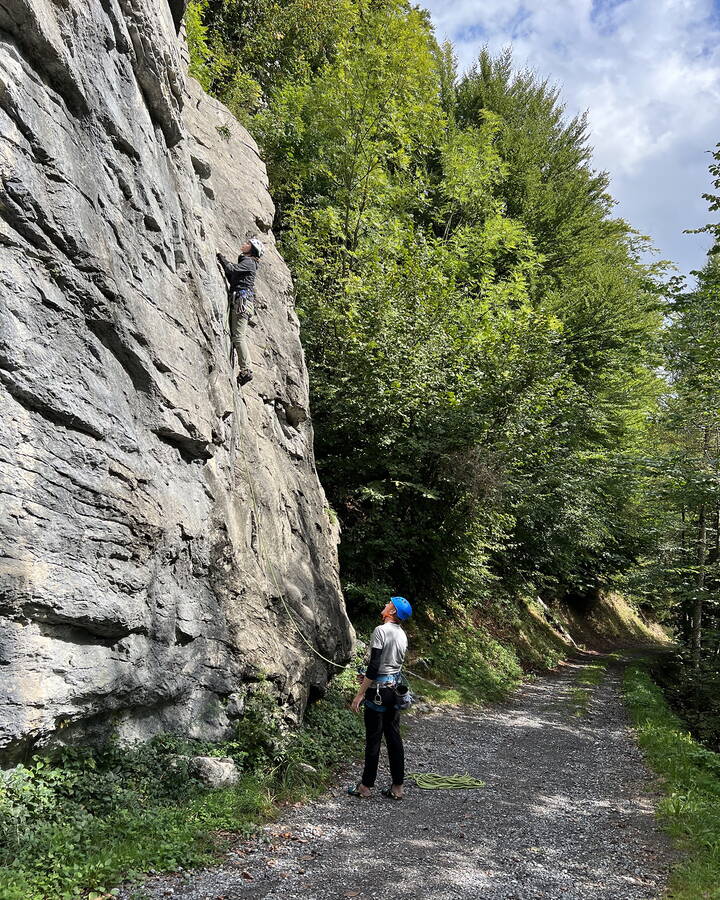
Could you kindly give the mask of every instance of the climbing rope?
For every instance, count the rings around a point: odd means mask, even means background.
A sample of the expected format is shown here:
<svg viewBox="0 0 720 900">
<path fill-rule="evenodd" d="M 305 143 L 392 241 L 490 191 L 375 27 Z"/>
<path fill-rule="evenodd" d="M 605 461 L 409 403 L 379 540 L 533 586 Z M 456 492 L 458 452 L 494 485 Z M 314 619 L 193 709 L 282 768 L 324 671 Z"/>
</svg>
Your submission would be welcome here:
<svg viewBox="0 0 720 900">
<path fill-rule="evenodd" d="M 342 670 L 348 669 L 352 664 L 342 665 L 323 655 L 306 636 L 298 624 L 281 588 L 274 565 L 265 554 L 259 509 L 253 482 L 247 462 L 241 453 L 241 467 L 244 477 L 249 489 L 257 529 L 258 551 L 262 562 L 270 574 L 277 593 L 282 603 L 291 624 L 301 639 L 316 656 L 331 665 Z M 261 458 L 256 436 L 253 434 L 257 458 Z M 234 384 L 233 391 L 234 397 L 237 398 L 237 388 Z M 237 401 L 234 406 L 237 418 Z M 234 464 L 234 447 L 232 457 Z"/>
<path fill-rule="evenodd" d="M 297 623 L 293 613 L 288 604 L 279 583 L 274 566 L 264 553 L 259 510 L 253 483 L 246 460 L 241 456 L 243 473 L 250 492 L 257 529 L 259 556 L 269 571 L 278 595 L 293 627 L 307 647 L 319 658 L 325 662 L 343 671 L 351 668 L 355 664 L 342 665 L 323 655 L 306 636 Z M 235 384 L 233 390 L 235 405 L 235 414 L 233 426 L 233 446 L 231 452 L 231 457 L 233 468 L 232 480 L 234 483 L 234 469 L 235 447 L 234 443 L 236 438 L 235 422 L 238 414 L 237 397 L 237 388 Z M 405 672 L 413 677 L 440 688 L 439 684 L 425 677 L 404 668 Z M 257 439 L 253 434 L 257 457 L 261 457 Z"/>
<path fill-rule="evenodd" d="M 270 572 L 273 581 L 278 595 L 284 607 L 291 624 L 302 640 L 317 657 L 331 665 L 343 671 L 352 667 L 353 663 L 342 665 L 323 655 L 306 636 L 297 623 L 292 611 L 287 602 L 280 586 L 274 566 L 264 552 L 261 531 L 260 515 L 253 483 L 246 461 L 241 454 L 243 473 L 250 492 L 257 528 L 259 553 L 262 561 Z M 404 671 L 411 676 L 440 688 L 440 685 L 405 668 Z M 233 391 L 235 402 L 235 418 L 237 418 L 237 387 L 234 386 Z M 253 435 L 258 459 L 260 454 L 257 438 Z M 234 464 L 234 445 L 231 456 Z"/>
<path fill-rule="evenodd" d="M 261 561 L 269 571 L 279 597 L 290 621 L 295 630 L 303 641 L 315 655 L 329 664 L 343 670 L 349 668 L 351 664 L 343 666 L 324 656 L 311 642 L 305 635 L 297 623 L 280 586 L 274 567 L 265 554 L 263 548 L 262 533 L 259 509 L 253 483 L 246 460 L 241 454 L 243 473 L 250 492 L 257 531 L 258 549 Z M 238 399 L 238 388 L 234 378 L 234 347 L 231 337 L 230 346 L 230 363 L 232 371 L 233 399 L 234 412 L 230 438 L 230 482 L 233 489 L 235 481 L 235 461 L 239 434 L 238 425 L 239 414 Z M 229 303 L 227 317 L 228 331 L 231 331 L 231 313 Z M 261 458 L 257 439 L 253 433 L 257 459 Z M 227 286 L 224 270 L 218 263 L 218 265 Z"/>
<path fill-rule="evenodd" d="M 286 600 L 272 563 L 264 554 L 259 509 L 253 483 L 247 463 L 241 453 L 243 475 L 250 491 L 257 530 L 258 548 L 261 559 L 269 571 L 279 597 L 284 607 L 290 622 L 302 640 L 315 655 L 325 662 L 343 671 L 352 667 L 353 663 L 342 665 L 323 655 L 306 636 L 298 624 Z M 233 402 L 234 410 L 230 441 L 230 468 L 231 490 L 235 485 L 235 460 L 239 433 L 237 425 L 239 416 L 238 401 L 238 389 L 234 377 L 234 346 L 231 338 L 230 345 L 230 363 L 233 370 L 232 382 L 233 386 Z M 431 680 L 405 669 L 407 674 L 438 687 L 442 687 Z M 261 458 L 256 436 L 253 434 L 257 458 Z M 228 311 L 228 331 L 230 324 L 230 315 Z M 225 280 L 224 272 L 218 264 Z"/>
<path fill-rule="evenodd" d="M 259 510 L 253 483 L 247 463 L 241 454 L 243 473 L 249 488 L 257 527 L 258 543 L 258 549 L 262 561 L 270 572 L 273 581 L 278 595 L 283 605 L 289 620 L 301 639 L 316 656 L 325 662 L 343 671 L 352 668 L 353 663 L 342 665 L 323 655 L 306 636 L 295 620 L 294 615 L 287 602 L 278 580 L 274 566 L 265 554 L 263 548 Z M 440 688 L 443 686 L 427 678 L 404 668 L 405 672 L 413 677 Z M 235 399 L 235 418 L 237 418 L 237 389 L 235 385 L 233 391 Z M 256 437 L 253 435 L 258 459 L 260 456 L 260 452 Z M 231 456 L 234 465 L 234 445 Z"/>
<path fill-rule="evenodd" d="M 485 787 L 485 782 L 474 778 L 468 774 L 460 775 L 443 775 L 427 772 L 429 773 L 418 773 L 408 774 L 407 778 L 414 780 L 417 787 L 425 790 L 446 789 L 471 789 Z"/>
<path fill-rule="evenodd" d="M 438 684 L 438 683 L 418 674 L 413 672 L 407 668 L 403 667 L 403 672 L 406 674 L 423 681 L 436 687 L 443 690 L 443 685 Z"/>
</svg>

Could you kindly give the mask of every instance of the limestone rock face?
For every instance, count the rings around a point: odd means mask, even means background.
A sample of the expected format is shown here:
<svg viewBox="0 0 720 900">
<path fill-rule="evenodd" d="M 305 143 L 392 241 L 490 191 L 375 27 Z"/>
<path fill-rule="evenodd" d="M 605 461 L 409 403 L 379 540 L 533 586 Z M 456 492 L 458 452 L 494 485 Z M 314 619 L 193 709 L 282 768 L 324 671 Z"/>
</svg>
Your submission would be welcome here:
<svg viewBox="0 0 720 900">
<path fill-rule="evenodd" d="M 186 73 L 177 28 L 184 0 L 0 0 L 0 639 L 0 751 L 6 758 L 61 735 L 82 739 L 114 730 L 129 740 L 169 729 L 204 738 L 222 737 L 237 714 L 244 683 L 266 675 L 291 718 L 299 717 L 310 691 L 322 691 L 331 668 L 313 650 L 341 664 L 349 658 L 354 636 L 344 608 L 337 575 L 336 534 L 314 466 L 307 379 L 288 271 L 275 248 L 266 170 L 248 133 Z M 257 319 L 249 338 L 256 379 L 239 391 L 234 383 L 224 282 L 215 262 L 216 249 L 234 257 L 247 234 L 260 233 L 267 247 L 257 278 Z"/>
</svg>

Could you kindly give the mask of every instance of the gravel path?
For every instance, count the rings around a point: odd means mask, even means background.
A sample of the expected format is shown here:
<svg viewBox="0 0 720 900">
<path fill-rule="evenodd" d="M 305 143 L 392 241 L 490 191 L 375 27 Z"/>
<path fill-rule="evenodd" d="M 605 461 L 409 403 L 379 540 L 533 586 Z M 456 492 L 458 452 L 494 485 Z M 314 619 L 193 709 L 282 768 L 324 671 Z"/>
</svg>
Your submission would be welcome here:
<svg viewBox="0 0 720 900">
<path fill-rule="evenodd" d="M 409 771 L 467 772 L 487 783 L 478 790 L 422 791 L 410 784 L 405 801 L 397 804 L 378 796 L 367 802 L 345 796 L 345 785 L 359 776 L 359 766 L 320 800 L 287 811 L 281 821 L 266 826 L 258 837 L 237 845 L 221 867 L 152 879 L 134 897 L 186 900 L 318 900 L 424 898 L 435 900 L 535 900 L 648 900 L 660 897 L 673 856 L 667 839 L 656 826 L 650 776 L 633 739 L 619 692 L 623 664 L 611 662 L 601 684 L 587 687 L 576 680 L 585 667 L 598 659 L 589 655 L 523 687 L 506 705 L 482 709 L 445 710 L 415 717 L 405 744 Z"/>
</svg>

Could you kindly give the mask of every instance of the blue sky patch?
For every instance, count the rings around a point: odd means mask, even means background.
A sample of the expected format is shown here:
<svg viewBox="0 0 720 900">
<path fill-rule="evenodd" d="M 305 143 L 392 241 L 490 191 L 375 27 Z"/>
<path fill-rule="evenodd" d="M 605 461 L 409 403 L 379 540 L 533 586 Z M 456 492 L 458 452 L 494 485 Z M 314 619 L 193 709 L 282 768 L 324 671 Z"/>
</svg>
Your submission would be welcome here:
<svg viewBox="0 0 720 900">
<path fill-rule="evenodd" d="M 609 171 L 617 214 L 654 241 L 661 258 L 673 259 L 682 273 L 701 267 L 710 241 L 708 236 L 682 234 L 684 230 L 713 220 L 701 195 L 711 189 L 708 152 L 720 138 L 720 0 L 594 0 L 589 6 L 586 0 L 481 0 L 429 0 L 428 6 L 439 38 L 453 40 L 461 72 L 474 62 L 485 44 L 495 54 L 511 44 L 517 69 L 530 68 L 559 87 L 569 117 L 587 109 L 594 168 Z"/>
</svg>

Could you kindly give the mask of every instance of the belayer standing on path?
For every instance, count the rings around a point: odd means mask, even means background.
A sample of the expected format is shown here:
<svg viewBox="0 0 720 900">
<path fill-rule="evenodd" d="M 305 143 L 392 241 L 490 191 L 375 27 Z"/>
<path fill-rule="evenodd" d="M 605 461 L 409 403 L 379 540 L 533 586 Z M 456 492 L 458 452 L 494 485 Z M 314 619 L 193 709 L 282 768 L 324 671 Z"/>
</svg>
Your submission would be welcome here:
<svg viewBox="0 0 720 900">
<path fill-rule="evenodd" d="M 254 285 L 260 257 L 264 254 L 264 246 L 258 238 L 252 237 L 241 246 L 241 252 L 236 264 L 230 263 L 221 253 L 217 252 L 217 259 L 228 282 L 228 298 L 230 306 L 230 317 L 231 339 L 237 353 L 240 369 L 238 376 L 238 385 L 244 385 L 252 379 L 251 362 L 247 341 L 247 332 L 249 319 L 253 311 L 255 295 Z"/>
<path fill-rule="evenodd" d="M 347 790 L 350 795 L 365 798 L 371 797 L 377 774 L 381 741 L 384 733 L 388 753 L 392 782 L 392 786 L 381 791 L 382 795 L 393 800 L 401 800 L 404 795 L 404 751 L 400 730 L 400 714 L 398 685 L 407 648 L 407 637 L 399 622 L 409 619 L 413 612 L 410 604 L 404 597 L 392 597 L 380 613 L 384 622 L 373 631 L 370 644 L 370 659 L 358 691 L 352 702 L 351 709 L 357 713 L 363 700 L 365 705 L 364 714 L 366 737 L 364 770 L 361 781 Z"/>
</svg>

